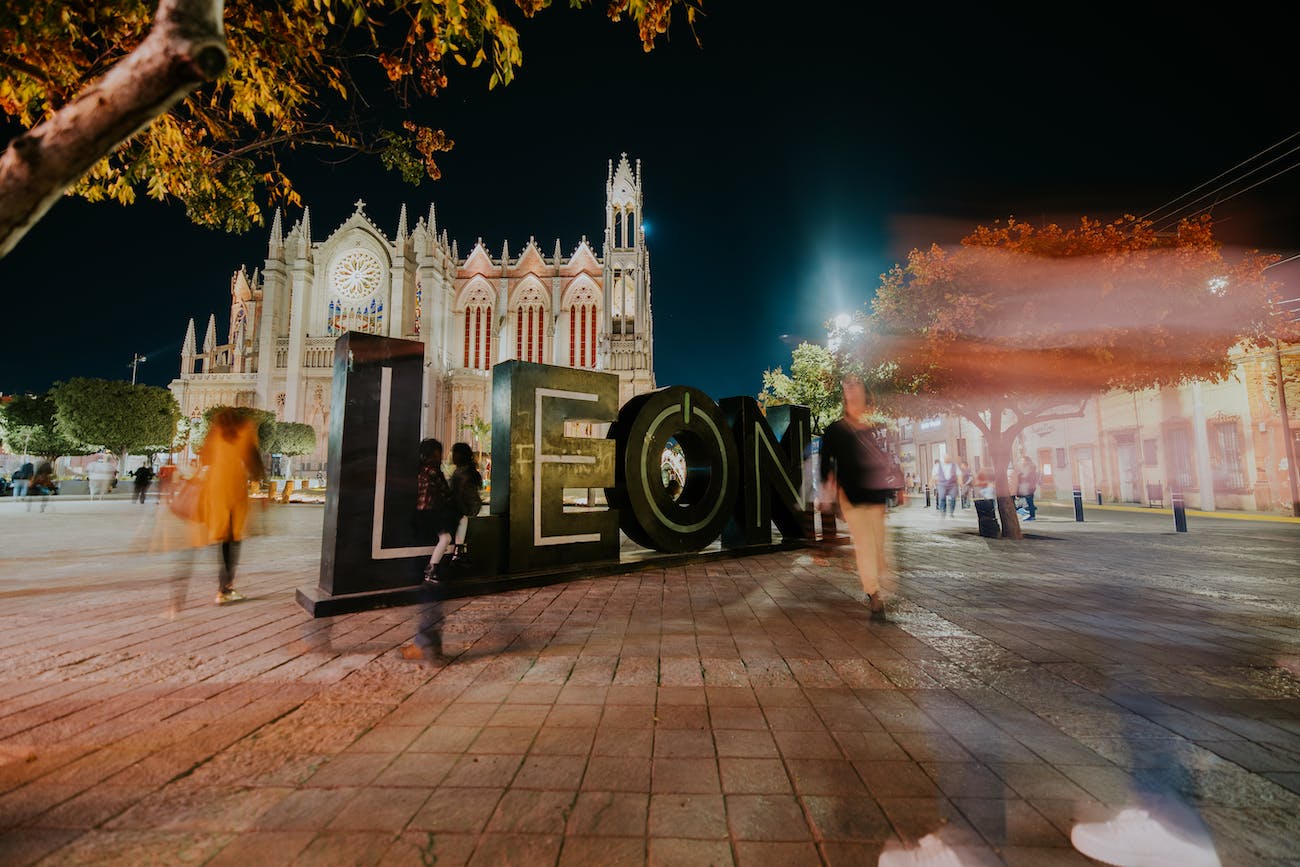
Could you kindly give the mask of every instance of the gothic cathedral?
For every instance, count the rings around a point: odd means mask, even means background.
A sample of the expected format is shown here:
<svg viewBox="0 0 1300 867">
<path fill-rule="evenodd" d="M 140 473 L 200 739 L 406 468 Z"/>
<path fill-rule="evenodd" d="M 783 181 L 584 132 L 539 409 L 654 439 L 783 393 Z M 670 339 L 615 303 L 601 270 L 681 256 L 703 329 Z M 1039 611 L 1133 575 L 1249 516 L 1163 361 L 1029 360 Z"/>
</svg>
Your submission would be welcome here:
<svg viewBox="0 0 1300 867">
<path fill-rule="evenodd" d="M 334 342 L 343 332 L 358 331 L 423 341 L 426 373 L 423 431 L 445 442 L 473 441 L 477 421 L 491 422 L 491 366 L 503 360 L 516 359 L 614 372 L 620 377 L 620 402 L 655 388 L 649 264 L 642 224 L 641 161 L 631 167 L 625 154 L 607 173 L 605 231 L 599 256 L 585 236 L 566 258 L 558 239 L 548 258 L 531 237 L 518 256 L 511 256 L 507 243 L 494 259 L 480 239 L 463 260 L 444 229 L 439 233 L 433 208 L 409 230 L 404 205 L 392 240 L 364 213 L 364 203 L 323 241 L 312 241 L 309 208 L 285 236 L 278 210 L 274 217 L 265 265 L 250 276 L 242 267 L 232 278 L 228 339 L 218 344 L 216 317 L 210 314 L 201 351 L 191 319 L 182 346 L 180 375 L 170 386 L 185 416 L 192 418 L 217 405 L 249 406 L 274 411 L 279 420 L 307 422 L 317 429 L 318 451 L 294 464 L 307 471 L 323 466 L 328 435 Z"/>
</svg>

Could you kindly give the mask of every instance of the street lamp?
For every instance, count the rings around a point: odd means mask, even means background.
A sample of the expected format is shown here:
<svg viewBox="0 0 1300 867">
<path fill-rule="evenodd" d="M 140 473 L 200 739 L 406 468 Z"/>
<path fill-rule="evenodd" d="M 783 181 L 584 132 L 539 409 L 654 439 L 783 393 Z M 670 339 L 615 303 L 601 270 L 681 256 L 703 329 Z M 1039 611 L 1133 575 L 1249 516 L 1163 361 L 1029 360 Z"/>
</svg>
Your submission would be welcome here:
<svg viewBox="0 0 1300 867">
<path fill-rule="evenodd" d="M 133 358 L 129 365 L 132 370 L 132 385 L 136 384 L 137 372 L 138 364 L 148 361 L 146 357 L 137 353 L 133 353 Z"/>
</svg>

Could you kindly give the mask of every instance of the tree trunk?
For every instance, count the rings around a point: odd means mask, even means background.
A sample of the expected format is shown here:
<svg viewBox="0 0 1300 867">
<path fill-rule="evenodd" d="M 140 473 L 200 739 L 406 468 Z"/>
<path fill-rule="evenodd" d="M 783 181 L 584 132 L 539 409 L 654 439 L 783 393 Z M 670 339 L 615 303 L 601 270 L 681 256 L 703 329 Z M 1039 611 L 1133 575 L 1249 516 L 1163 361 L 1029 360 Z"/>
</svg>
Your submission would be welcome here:
<svg viewBox="0 0 1300 867">
<path fill-rule="evenodd" d="M 1007 436 L 1005 432 L 989 439 L 989 444 L 997 494 L 998 515 L 1002 530 L 1002 538 L 1011 539 L 1023 539 L 1018 515 L 1015 506 L 1015 491 L 1011 490 L 1007 476 L 1007 470 L 1011 457 L 1011 448 L 1014 437 Z"/>
<path fill-rule="evenodd" d="M 228 57 L 222 21 L 225 0 L 161 0 L 152 30 L 138 47 L 44 122 L 14 139 L 0 158 L 0 258 L 7 254 L 63 193 L 100 160 L 203 83 L 217 77 L 226 67 Z"/>
</svg>

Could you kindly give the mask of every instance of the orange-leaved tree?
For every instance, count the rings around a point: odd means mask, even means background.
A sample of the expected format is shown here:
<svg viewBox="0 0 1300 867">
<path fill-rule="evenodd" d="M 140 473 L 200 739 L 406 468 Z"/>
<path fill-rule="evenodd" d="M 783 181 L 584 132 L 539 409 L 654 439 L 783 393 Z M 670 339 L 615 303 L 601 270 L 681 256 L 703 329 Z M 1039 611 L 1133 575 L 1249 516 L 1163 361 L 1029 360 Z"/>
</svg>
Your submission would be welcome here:
<svg viewBox="0 0 1300 867">
<path fill-rule="evenodd" d="M 913 250 L 907 261 L 884 274 L 872 302 L 857 317 L 857 327 L 838 333 L 842 363 L 862 367 L 879 385 L 883 401 L 901 416 L 955 415 L 968 420 L 987 441 L 1004 537 L 1022 538 L 1007 477 L 1014 439 L 1025 429 L 1041 422 L 1083 416 L 1088 400 L 1107 390 L 1174 386 L 1194 380 L 1219 381 L 1233 370 L 1229 350 L 1242 341 L 1264 342 L 1274 325 L 1269 314 L 1279 288 L 1263 272 L 1276 258 L 1252 252 L 1225 258 L 1208 216 L 1182 221 L 1174 232 L 1157 232 L 1150 221 L 1128 216 L 1107 223 L 1083 218 L 1077 226 L 1033 225 L 1013 219 L 978 228 L 954 249 Z"/>
<path fill-rule="evenodd" d="M 128 205 L 140 194 L 183 202 L 193 222 L 240 232 L 263 220 L 259 200 L 297 205 L 297 194 L 281 160 L 286 151 L 307 146 L 372 153 L 410 182 L 439 177 L 435 156 L 453 145 L 443 131 L 408 121 L 385 123 L 384 116 L 447 87 L 447 67 L 488 65 L 490 86 L 509 83 L 522 60 L 518 32 L 504 3 L 487 0 L 156 0 L 130 0 L 8 0 L 0 6 L 0 120 L 22 129 L 0 156 L 0 256 L 6 254 L 68 188 L 92 201 L 111 199 Z M 693 23 L 701 0 L 605 0 L 610 19 L 632 18 L 647 51 L 667 32 L 675 6 Z M 552 0 L 514 0 L 517 16 L 533 16 Z M 591 0 L 568 0 L 572 7 L 588 6 Z"/>
</svg>

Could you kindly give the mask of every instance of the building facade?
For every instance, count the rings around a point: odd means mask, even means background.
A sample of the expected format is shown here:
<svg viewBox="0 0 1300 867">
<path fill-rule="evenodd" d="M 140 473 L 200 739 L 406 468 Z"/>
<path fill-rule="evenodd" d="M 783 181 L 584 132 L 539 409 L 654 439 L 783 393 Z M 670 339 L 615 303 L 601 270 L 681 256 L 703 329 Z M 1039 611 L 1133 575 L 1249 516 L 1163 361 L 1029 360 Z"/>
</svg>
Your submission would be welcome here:
<svg viewBox="0 0 1300 867">
<path fill-rule="evenodd" d="M 1029 456 L 1039 470 L 1039 500 L 1069 500 L 1076 485 L 1086 501 L 1170 507 L 1173 490 L 1181 491 L 1188 508 L 1291 513 L 1293 498 L 1287 440 L 1289 436 L 1300 454 L 1300 404 L 1294 383 L 1300 380 L 1300 344 L 1280 344 L 1271 348 L 1240 346 L 1233 350 L 1234 373 L 1222 382 L 1193 382 L 1177 387 L 1101 393 L 1089 399 L 1079 417 L 1053 420 L 1028 427 L 1016 438 L 1011 457 Z M 955 452 L 968 460 L 975 471 L 988 464 L 989 448 L 970 422 L 946 415 L 925 419 L 900 419 L 900 451 L 906 468 L 919 467 L 922 487 L 930 481 L 927 466 L 938 454 Z M 1283 400 L 1278 388 L 1279 378 L 1291 382 L 1291 399 Z"/>
<path fill-rule="evenodd" d="M 278 210 L 273 220 L 265 264 L 250 275 L 242 268 L 232 276 L 230 312 L 224 340 L 218 341 L 217 315 L 210 314 L 201 347 L 191 319 L 183 342 L 180 375 L 170 386 L 185 416 L 194 418 L 218 404 L 273 410 L 278 420 L 310 423 L 318 433 L 317 453 L 294 462 L 303 471 L 323 466 L 328 435 L 334 343 L 341 334 L 355 331 L 423 341 L 425 360 L 423 434 L 449 442 L 480 439 L 481 422 L 491 422 L 491 366 L 512 359 L 612 372 L 620 376 L 620 403 L 655 387 L 649 258 L 642 226 L 641 161 L 630 164 L 625 154 L 607 169 L 604 238 L 598 251 L 585 236 L 566 256 L 558 239 L 547 256 L 532 237 L 516 256 L 505 243 L 495 258 L 480 239 L 463 258 L 445 229 L 439 231 L 433 206 L 410 229 L 404 205 L 391 239 L 365 212 L 362 200 L 352 215 L 322 240 L 313 240 L 309 208 L 285 235 Z"/>
</svg>

